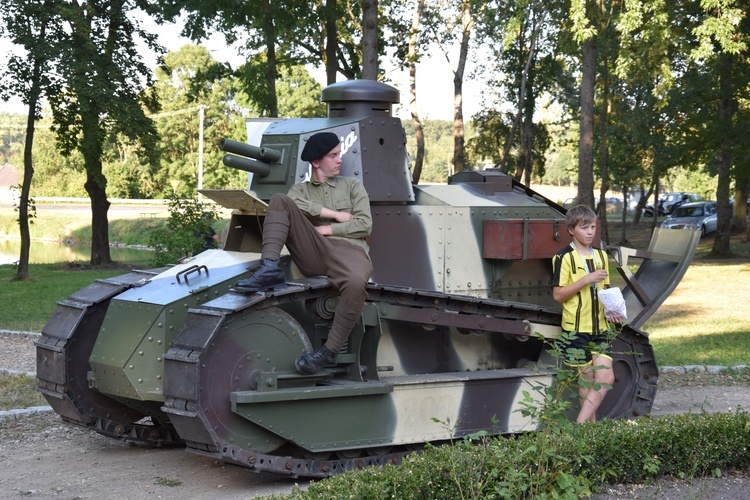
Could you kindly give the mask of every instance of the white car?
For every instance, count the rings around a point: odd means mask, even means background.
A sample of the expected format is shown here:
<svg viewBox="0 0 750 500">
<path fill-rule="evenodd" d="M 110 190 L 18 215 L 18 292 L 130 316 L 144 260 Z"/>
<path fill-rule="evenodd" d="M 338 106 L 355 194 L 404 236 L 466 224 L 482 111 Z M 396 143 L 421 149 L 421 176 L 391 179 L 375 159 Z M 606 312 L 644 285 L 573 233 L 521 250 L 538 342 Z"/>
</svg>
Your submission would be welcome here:
<svg viewBox="0 0 750 500">
<path fill-rule="evenodd" d="M 703 201 L 684 204 L 676 208 L 672 214 L 659 226 L 663 228 L 680 229 L 696 229 L 701 231 L 701 237 L 717 230 L 717 209 L 716 202 L 712 201 Z"/>
</svg>

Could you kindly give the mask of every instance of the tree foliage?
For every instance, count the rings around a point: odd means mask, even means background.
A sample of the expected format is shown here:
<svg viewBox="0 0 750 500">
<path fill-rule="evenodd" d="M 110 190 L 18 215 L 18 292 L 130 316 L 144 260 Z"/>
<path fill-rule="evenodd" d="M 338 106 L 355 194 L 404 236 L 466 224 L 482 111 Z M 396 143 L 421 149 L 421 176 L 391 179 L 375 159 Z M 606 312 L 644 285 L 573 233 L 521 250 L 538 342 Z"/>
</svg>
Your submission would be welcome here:
<svg viewBox="0 0 750 500">
<path fill-rule="evenodd" d="M 154 256 L 152 262 L 156 267 L 179 262 L 182 258 L 196 255 L 207 249 L 216 248 L 216 244 L 212 237 L 212 225 L 218 218 L 218 213 L 212 205 L 207 205 L 200 202 L 195 198 L 185 199 L 172 195 L 169 199 L 169 216 L 164 226 L 155 229 L 149 239 L 149 244 L 154 250 Z"/>
<path fill-rule="evenodd" d="M 34 173 L 33 150 L 35 131 L 35 122 L 40 113 L 42 99 L 47 94 L 52 94 L 57 91 L 58 80 L 53 72 L 53 67 L 56 61 L 58 48 L 53 41 L 61 36 L 59 19 L 52 1 L 38 2 L 21 0 L 4 2 L 0 7 L 0 14 L 4 22 L 0 23 L 0 36 L 6 36 L 22 48 L 23 54 L 11 54 L 7 66 L 0 76 L 0 96 L 17 95 L 28 107 L 24 151 L 24 171 L 18 207 L 19 215 L 18 221 L 21 240 L 21 250 L 15 279 L 22 280 L 28 278 L 30 243 L 29 220 L 34 212 L 30 205 L 30 190 Z"/>
<path fill-rule="evenodd" d="M 441 181 L 455 169 L 507 164 L 505 170 L 526 182 L 547 172 L 558 182 L 577 182 L 581 193 L 592 193 L 596 182 L 601 198 L 611 189 L 639 193 L 643 202 L 675 183 L 677 169 L 715 177 L 721 227 L 716 240 L 716 255 L 728 255 L 729 195 L 745 198 L 750 187 L 747 126 L 749 122 L 748 7 L 740 0 L 630 0 L 623 2 L 517 0 L 503 3 L 462 0 L 387 0 L 347 3 L 340 0 L 217 2 L 89 2 L 12 0 L 12 5 L 50 5 L 59 9 L 56 74 L 64 84 L 49 96 L 57 135 L 67 159 L 55 159 L 45 131 L 40 130 L 34 150 L 46 160 L 31 188 L 50 193 L 52 184 L 73 186 L 83 176 L 91 200 L 106 200 L 106 195 L 156 197 L 176 193 L 189 197 L 197 186 L 199 106 L 204 108 L 204 185 L 211 187 L 244 187 L 244 175 L 224 168 L 214 145 L 222 136 L 242 140 L 246 133 L 241 115 L 300 117 L 324 115 L 319 86 L 302 66 L 324 68 L 328 84 L 340 77 L 354 78 L 363 76 L 363 28 L 377 35 L 378 59 L 392 57 L 391 65 L 410 70 L 410 109 L 431 83 L 415 85 L 416 68 L 430 62 L 419 55 L 429 53 L 453 63 L 454 123 L 413 121 L 406 129 L 412 158 L 424 159 L 422 181 Z M 246 63 L 237 68 L 215 62 L 205 50 L 189 47 L 163 58 L 152 86 L 131 40 L 140 39 L 158 53 L 155 40 L 127 15 L 138 7 L 158 21 L 187 13 L 185 33 L 197 41 L 218 30 L 230 41 L 240 40 Z M 470 77 L 487 83 L 478 97 L 484 106 L 471 122 L 463 119 L 463 82 Z M 377 14 L 377 27 L 363 23 L 363 13 Z M 101 201 L 94 213 L 107 214 Z M 578 140 L 577 153 L 568 147 Z M 424 138 L 424 152 L 416 145 Z M 552 118 L 547 109 L 558 109 Z"/>
</svg>

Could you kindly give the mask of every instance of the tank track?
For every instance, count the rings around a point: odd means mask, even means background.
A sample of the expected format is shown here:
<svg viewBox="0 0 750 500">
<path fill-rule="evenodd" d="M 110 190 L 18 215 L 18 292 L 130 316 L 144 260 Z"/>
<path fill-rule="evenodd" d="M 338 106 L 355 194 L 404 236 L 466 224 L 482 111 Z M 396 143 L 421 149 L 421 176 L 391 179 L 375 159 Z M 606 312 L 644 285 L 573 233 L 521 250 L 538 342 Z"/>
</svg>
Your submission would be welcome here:
<svg viewBox="0 0 750 500">
<path fill-rule="evenodd" d="M 353 450 L 316 456 L 288 442 L 271 451 L 260 452 L 245 448 L 221 437 L 212 422 L 208 404 L 200 399 L 204 392 L 200 374 L 203 361 L 229 317 L 248 311 L 261 311 L 292 303 L 332 295 L 333 291 L 325 278 L 306 278 L 295 282 L 280 290 L 251 295 L 232 292 L 197 309 L 191 309 L 187 320 L 165 356 L 165 403 L 162 409 L 174 423 L 190 451 L 247 467 L 253 470 L 305 477 L 325 477 L 372 465 L 398 464 L 415 447 L 393 447 L 386 450 L 378 449 Z M 368 301 L 388 310 L 389 317 L 421 324 L 500 332 L 511 335 L 526 336 L 533 335 L 532 324 L 559 325 L 561 318 L 559 310 L 521 303 L 421 291 L 408 288 L 370 284 L 368 288 Z M 651 347 L 646 336 L 635 330 L 626 328 L 616 342 L 624 355 L 614 363 L 616 376 L 627 379 L 625 390 L 617 396 L 608 417 L 631 417 L 649 413 L 655 396 L 658 372 Z M 200 436 L 192 441 L 188 436 Z"/>
<path fill-rule="evenodd" d="M 122 402 L 88 388 L 89 357 L 108 308 L 111 299 L 126 290 L 144 284 L 165 269 L 137 270 L 113 278 L 97 280 L 87 287 L 58 302 L 56 309 L 43 329 L 40 339 L 35 343 L 37 355 L 37 390 L 43 394 L 56 413 L 67 423 L 92 429 L 101 434 L 150 446 L 181 445 L 180 439 L 166 418 L 155 415 L 149 415 Z"/>
</svg>

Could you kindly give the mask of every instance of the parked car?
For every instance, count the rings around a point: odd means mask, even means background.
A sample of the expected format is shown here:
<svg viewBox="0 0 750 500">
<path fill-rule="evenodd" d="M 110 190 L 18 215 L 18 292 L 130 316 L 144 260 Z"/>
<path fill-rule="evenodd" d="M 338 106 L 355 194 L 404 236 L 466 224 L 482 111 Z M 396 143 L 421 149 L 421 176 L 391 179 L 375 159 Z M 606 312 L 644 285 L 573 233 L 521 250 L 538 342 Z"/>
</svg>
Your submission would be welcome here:
<svg viewBox="0 0 750 500">
<path fill-rule="evenodd" d="M 671 214 L 675 209 L 683 204 L 694 202 L 701 200 L 700 196 L 694 193 L 678 192 L 673 193 L 666 193 L 661 196 L 659 201 L 662 205 L 664 210 L 667 214 Z"/>
<path fill-rule="evenodd" d="M 701 231 L 701 237 L 717 230 L 717 209 L 716 202 L 712 201 L 703 201 L 683 204 L 675 209 L 671 215 L 659 226 L 663 228 L 680 229 L 696 229 Z"/>
<path fill-rule="evenodd" d="M 678 192 L 673 193 L 665 193 L 659 198 L 658 205 L 658 216 L 662 216 L 671 214 L 678 207 L 685 203 L 695 202 L 701 200 L 700 196 L 694 193 Z M 642 209 L 643 217 L 653 217 L 654 213 L 654 207 L 651 205 L 647 205 Z"/>
</svg>

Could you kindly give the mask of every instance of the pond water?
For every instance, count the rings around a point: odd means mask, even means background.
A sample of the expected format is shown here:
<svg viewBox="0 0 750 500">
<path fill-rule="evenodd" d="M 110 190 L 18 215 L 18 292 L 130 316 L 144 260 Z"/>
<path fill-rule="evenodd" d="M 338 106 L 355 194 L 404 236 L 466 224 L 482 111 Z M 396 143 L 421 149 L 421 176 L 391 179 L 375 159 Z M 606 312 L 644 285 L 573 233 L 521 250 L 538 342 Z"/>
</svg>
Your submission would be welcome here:
<svg viewBox="0 0 750 500">
<path fill-rule="evenodd" d="M 55 242 L 33 241 L 31 243 L 29 260 L 31 264 L 38 264 L 81 261 L 88 262 L 91 256 L 90 246 L 71 246 Z M 109 252 L 114 262 L 141 262 L 150 260 L 152 251 L 120 247 L 112 247 Z M 16 263 L 19 259 L 20 251 L 20 240 L 12 240 L 0 239 L 0 265 Z"/>
</svg>

